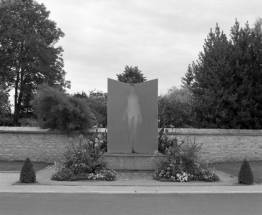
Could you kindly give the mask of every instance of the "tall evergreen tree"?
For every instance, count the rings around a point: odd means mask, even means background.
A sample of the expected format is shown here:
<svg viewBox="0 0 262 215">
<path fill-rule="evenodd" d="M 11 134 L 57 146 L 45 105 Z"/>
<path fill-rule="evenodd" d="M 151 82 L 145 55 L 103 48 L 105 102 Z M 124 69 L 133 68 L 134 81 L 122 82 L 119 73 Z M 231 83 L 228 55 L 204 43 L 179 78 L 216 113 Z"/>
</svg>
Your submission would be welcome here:
<svg viewBox="0 0 262 215">
<path fill-rule="evenodd" d="M 204 51 L 199 53 L 199 57 L 194 66 L 189 66 L 188 71 L 182 81 L 185 86 L 188 85 L 193 95 L 193 102 L 195 118 L 195 124 L 197 127 L 222 128 L 237 128 L 256 129 L 262 127 L 262 72 L 261 68 L 262 64 L 262 49 L 261 23 L 259 18 L 252 30 L 247 23 L 244 28 L 241 28 L 237 19 L 229 34 L 232 39 L 228 40 L 225 34 L 221 32 L 217 24 L 214 32 L 210 32 L 204 44 Z"/>
<path fill-rule="evenodd" d="M 193 71 L 195 66 L 195 64 L 193 61 L 191 66 L 189 63 L 188 69 L 185 75 L 186 76 L 181 78 L 183 79 L 181 80 L 184 87 L 186 87 L 190 89 L 193 83 L 194 79 L 194 75 Z"/>
<path fill-rule="evenodd" d="M 199 53 L 199 59 L 196 64 L 193 71 L 194 73 L 194 80 L 191 89 L 194 95 L 195 119 L 197 126 L 206 127 L 216 127 L 216 125 L 222 123 L 220 122 L 227 119 L 227 111 L 224 107 L 225 105 L 225 101 L 228 97 L 227 86 L 227 82 L 231 79 L 229 57 L 230 59 L 230 47 L 226 36 L 220 29 L 217 24 L 214 33 L 211 28 L 211 30 L 208 37 L 205 41 L 204 47 L 204 51 Z"/>
</svg>

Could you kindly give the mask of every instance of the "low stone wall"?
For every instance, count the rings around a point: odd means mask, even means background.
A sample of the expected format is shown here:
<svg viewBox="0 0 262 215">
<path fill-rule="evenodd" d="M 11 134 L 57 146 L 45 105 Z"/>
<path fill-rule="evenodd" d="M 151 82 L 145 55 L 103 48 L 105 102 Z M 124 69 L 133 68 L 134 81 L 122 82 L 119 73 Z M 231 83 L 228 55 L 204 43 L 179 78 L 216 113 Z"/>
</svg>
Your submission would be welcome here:
<svg viewBox="0 0 262 215">
<path fill-rule="evenodd" d="M 199 144 L 202 144 L 202 156 L 212 162 L 241 161 L 245 158 L 253 161 L 262 160 L 262 130 L 234 130 L 212 129 L 169 129 L 169 135 L 176 136 L 179 141 L 184 140 L 195 141 Z M 6 127 L 0 127 L 0 160 L 24 160 L 27 156 L 33 161 L 53 162 L 61 157 L 68 143 L 69 136 L 56 132 L 52 132 L 43 129 L 26 127 L 22 128 Z M 76 141 L 79 135 L 74 135 Z"/>
<path fill-rule="evenodd" d="M 72 137 L 76 143 L 78 140 L 79 134 L 76 134 L 69 136 L 65 134 L 58 132 L 49 131 L 49 129 L 42 129 L 35 127 L 0 127 L 0 160 L 5 160 L 9 161 L 18 160 L 25 160 L 28 156 L 32 161 L 43 162 L 53 162 L 58 159 L 62 158 L 65 148 L 69 142 L 69 138 Z"/>
<path fill-rule="evenodd" d="M 185 142 L 190 141 L 195 141 L 199 144 L 202 144 L 202 157 L 207 159 L 211 163 L 217 162 L 238 161 L 242 161 L 246 158 L 247 160 L 254 161 L 262 160 L 262 130 L 242 130 L 228 129 L 230 130 L 222 129 L 169 129 L 169 134 L 177 137 L 179 144 L 183 139 Z"/>
</svg>

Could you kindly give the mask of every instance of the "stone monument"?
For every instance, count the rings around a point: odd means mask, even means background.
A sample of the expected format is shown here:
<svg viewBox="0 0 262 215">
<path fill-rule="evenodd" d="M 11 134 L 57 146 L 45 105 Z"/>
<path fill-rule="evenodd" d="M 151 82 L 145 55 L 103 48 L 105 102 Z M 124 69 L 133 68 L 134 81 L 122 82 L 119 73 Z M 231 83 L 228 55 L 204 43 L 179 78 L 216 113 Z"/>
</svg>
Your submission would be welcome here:
<svg viewBox="0 0 262 215">
<path fill-rule="evenodd" d="M 123 159 L 132 159 L 135 161 L 126 161 L 130 166 L 134 165 L 136 169 L 141 168 L 138 165 L 145 162 L 145 158 L 151 158 L 158 147 L 157 137 L 158 133 L 158 79 L 135 84 L 125 83 L 110 79 L 108 79 L 108 102 L 107 106 L 108 122 L 108 132 L 107 136 L 108 140 L 108 151 L 107 156 L 112 155 L 119 158 L 117 162 L 124 163 L 125 161 L 120 161 L 120 156 Z M 138 164 L 131 164 L 132 162 L 136 162 L 137 159 Z M 116 167 L 112 166 L 111 167 L 116 169 Z"/>
</svg>

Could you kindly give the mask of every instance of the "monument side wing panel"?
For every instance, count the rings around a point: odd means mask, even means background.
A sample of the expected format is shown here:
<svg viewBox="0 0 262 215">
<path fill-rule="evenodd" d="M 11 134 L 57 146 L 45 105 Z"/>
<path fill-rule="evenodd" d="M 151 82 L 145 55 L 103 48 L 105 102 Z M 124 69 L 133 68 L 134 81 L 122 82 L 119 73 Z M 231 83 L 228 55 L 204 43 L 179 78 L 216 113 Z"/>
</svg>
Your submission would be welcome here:
<svg viewBox="0 0 262 215">
<path fill-rule="evenodd" d="M 140 106 L 141 110 L 141 115 L 142 121 L 138 129 L 137 136 L 137 152 L 140 153 L 147 153 L 151 154 L 155 152 L 154 151 L 158 149 L 157 137 L 158 133 L 158 81 L 157 79 L 155 80 L 149 81 L 137 84 L 136 89 L 138 93 Z"/>
<path fill-rule="evenodd" d="M 110 79 L 108 79 L 108 95 L 107 112 L 108 116 L 107 120 L 108 128 L 108 153 L 131 153 L 131 149 L 129 145 L 128 146 L 127 135 L 127 126 L 124 119 L 125 118 L 125 114 L 127 103 L 127 97 L 129 85 L 126 84 L 121 82 Z"/>
</svg>

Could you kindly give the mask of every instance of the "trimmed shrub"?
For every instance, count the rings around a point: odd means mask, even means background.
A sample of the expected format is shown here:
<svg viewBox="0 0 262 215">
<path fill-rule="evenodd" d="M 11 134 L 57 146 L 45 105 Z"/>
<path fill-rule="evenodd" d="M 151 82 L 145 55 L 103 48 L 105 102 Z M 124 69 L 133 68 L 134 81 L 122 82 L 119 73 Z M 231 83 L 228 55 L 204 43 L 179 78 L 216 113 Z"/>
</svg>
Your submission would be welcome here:
<svg viewBox="0 0 262 215">
<path fill-rule="evenodd" d="M 242 184 L 251 185 L 254 183 L 254 178 L 253 173 L 248 161 L 245 158 L 241 166 L 238 176 L 238 183 Z"/>
<path fill-rule="evenodd" d="M 39 124 L 41 128 L 49 128 L 54 130 L 58 130 L 63 132 L 70 133 L 74 131 L 79 131 L 82 133 L 86 133 L 88 129 L 92 127 L 94 122 L 94 116 L 89 107 L 86 99 L 77 98 L 69 96 L 64 92 L 54 88 L 47 86 L 43 86 L 36 94 L 33 101 L 32 105 L 35 112 L 37 116 Z"/>
<path fill-rule="evenodd" d="M 35 171 L 33 167 L 33 165 L 30 159 L 28 158 L 27 157 L 22 167 L 20 174 L 20 183 L 36 183 L 36 176 Z"/>
</svg>

